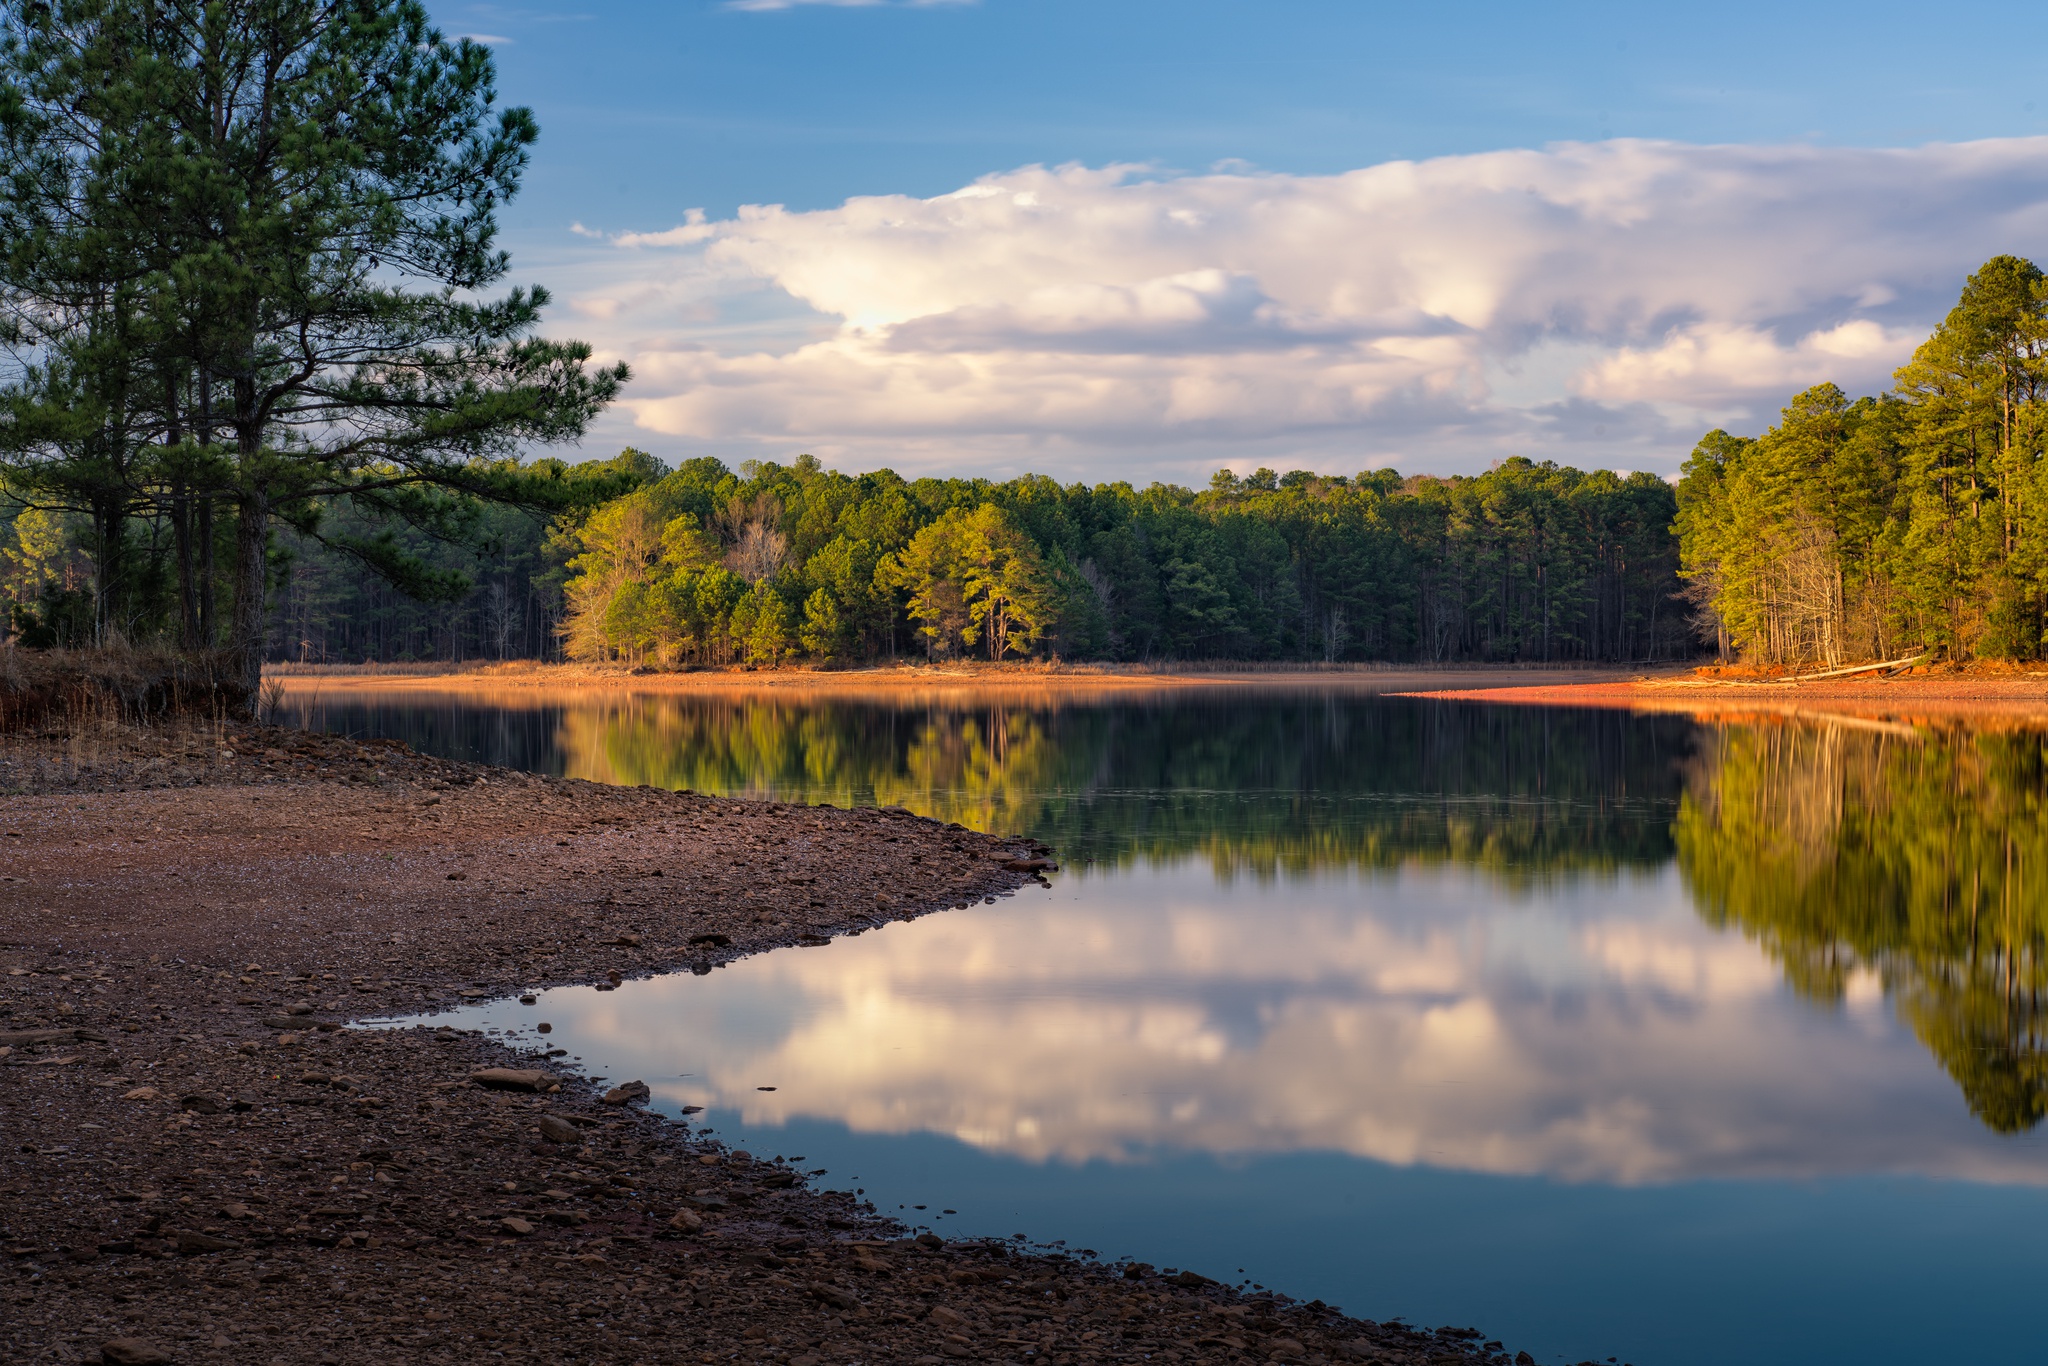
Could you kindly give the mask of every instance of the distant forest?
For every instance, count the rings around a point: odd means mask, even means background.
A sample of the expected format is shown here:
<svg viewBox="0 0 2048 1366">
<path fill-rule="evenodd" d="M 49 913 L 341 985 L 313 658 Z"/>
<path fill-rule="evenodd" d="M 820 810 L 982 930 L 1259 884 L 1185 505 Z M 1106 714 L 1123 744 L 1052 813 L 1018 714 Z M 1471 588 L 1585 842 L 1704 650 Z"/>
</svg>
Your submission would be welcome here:
<svg viewBox="0 0 2048 1366">
<path fill-rule="evenodd" d="M 811 457 L 731 468 L 706 457 L 672 470 L 641 451 L 538 471 L 564 491 L 555 510 L 455 498 L 416 518 L 347 500 L 272 531 L 265 653 L 272 659 L 396 662 L 562 657 L 660 667 L 861 663 L 902 658 L 1487 662 L 1684 660 L 1706 650 L 1761 663 L 1843 662 L 1934 650 L 1953 658 L 2040 658 L 2048 611 L 2048 285 L 2032 262 L 1999 256 L 1971 277 L 1956 307 L 1881 396 L 1853 399 L 1826 383 L 1794 396 L 1777 425 L 1755 439 L 1709 432 L 1678 482 L 1511 459 L 1476 477 L 1218 471 L 1206 488 L 924 478 L 830 472 Z M 237 538 L 236 512 L 137 490 L 119 527 L 0 472 L 0 584 L 13 640 L 26 646 L 175 637 L 219 638 L 212 602 Z"/>
<path fill-rule="evenodd" d="M 1527 661 L 1674 658 L 1692 650 L 1669 525 L 1677 507 L 1669 485 L 1651 476 L 1582 472 L 1515 459 L 1478 478 L 1219 473 L 1207 488 L 1059 485 L 1050 480 L 904 479 L 888 471 L 848 477 L 807 458 L 734 470 L 704 458 L 667 473 L 649 456 L 630 450 L 607 465 L 643 477 L 642 486 L 576 522 L 545 529 L 506 514 L 492 554 L 463 561 L 455 548 L 419 547 L 478 582 L 467 598 L 435 608 L 395 595 L 371 572 L 312 549 L 296 558 L 278 598 L 273 655 L 319 659 L 566 657 L 674 666 L 965 658 Z"/>
</svg>

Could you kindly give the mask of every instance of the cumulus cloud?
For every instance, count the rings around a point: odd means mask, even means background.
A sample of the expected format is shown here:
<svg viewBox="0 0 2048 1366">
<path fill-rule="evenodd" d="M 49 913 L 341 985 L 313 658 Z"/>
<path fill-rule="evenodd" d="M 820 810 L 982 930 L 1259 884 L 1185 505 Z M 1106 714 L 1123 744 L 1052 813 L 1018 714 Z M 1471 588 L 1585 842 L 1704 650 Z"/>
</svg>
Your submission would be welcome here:
<svg viewBox="0 0 2048 1366">
<path fill-rule="evenodd" d="M 670 230 L 613 237 L 600 284 L 569 293 L 608 351 L 632 359 L 639 375 L 624 404 L 636 425 L 676 446 L 774 455 L 808 448 L 856 464 L 968 463 L 1069 473 L 1193 472 L 1235 454 L 1326 468 L 1474 469 L 1507 453 L 1671 471 L 1706 425 L 1758 429 L 1798 387 L 1829 379 L 1856 393 L 1879 389 L 1988 255 L 2035 250 L 2048 226 L 2048 138 L 2022 138 L 1908 149 L 1700 146 L 1628 140 L 1390 163 L 1323 177 L 1227 170 L 1179 176 L 1136 165 L 1023 167 L 932 198 L 878 194 L 814 212 L 752 205 L 723 220 L 694 213 Z"/>
</svg>

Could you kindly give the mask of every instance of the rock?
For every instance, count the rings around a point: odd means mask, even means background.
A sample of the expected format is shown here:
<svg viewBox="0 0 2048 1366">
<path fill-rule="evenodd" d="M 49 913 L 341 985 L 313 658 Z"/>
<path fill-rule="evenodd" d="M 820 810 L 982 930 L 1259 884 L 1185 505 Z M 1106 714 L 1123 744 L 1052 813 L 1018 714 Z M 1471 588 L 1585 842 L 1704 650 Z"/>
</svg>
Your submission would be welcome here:
<svg viewBox="0 0 2048 1366">
<path fill-rule="evenodd" d="M 533 1092 L 545 1091 L 557 1081 L 550 1073 L 536 1069 L 487 1068 L 471 1073 L 471 1081 L 488 1089 Z"/>
<path fill-rule="evenodd" d="M 0 1031 L 0 1046 L 31 1046 L 48 1043 L 73 1041 L 78 1038 L 81 1031 L 69 1027 L 57 1029 L 39 1029 L 8 1031 Z"/>
<path fill-rule="evenodd" d="M 145 1085 L 131 1089 L 123 1094 L 123 1099 L 133 1101 L 152 1100 L 158 1098 L 160 1092 L 154 1087 Z"/>
<path fill-rule="evenodd" d="M 302 1001 L 285 1006 L 283 1010 L 284 1015 L 293 1017 L 310 1015 L 314 1013 L 314 1006 L 309 1002 Z"/>
<path fill-rule="evenodd" d="M 552 1032 L 552 1023 L 543 1021 L 537 1024 L 536 1028 L 539 1033 L 545 1034 Z"/>
<path fill-rule="evenodd" d="M 179 1252 L 190 1256 L 229 1250 L 239 1247 L 240 1243 L 193 1231 L 180 1231 L 170 1237 Z"/>
<path fill-rule="evenodd" d="M 942 1250 L 945 1245 L 943 1239 L 928 1231 L 917 1235 L 915 1240 L 918 1245 L 932 1251 Z"/>
<path fill-rule="evenodd" d="M 535 1230 L 535 1226 L 527 1220 L 514 1216 L 501 1219 L 498 1224 L 498 1228 L 504 1232 L 519 1237 L 525 1237 L 531 1235 Z"/>
<path fill-rule="evenodd" d="M 729 936 L 721 933 L 704 933 L 692 937 L 688 940 L 689 946 L 729 947 L 733 942 Z"/>
<path fill-rule="evenodd" d="M 1190 1270 L 1184 1270 L 1170 1278 L 1172 1282 L 1186 1288 L 1196 1288 L 1216 1284 L 1215 1281 Z"/>
<path fill-rule="evenodd" d="M 1306 1357 L 1306 1347 L 1298 1341 L 1284 1336 L 1272 1339 L 1266 1346 L 1274 1359 L 1292 1359 Z"/>
<path fill-rule="evenodd" d="M 863 1302 L 852 1293 L 839 1287 L 817 1282 L 809 1287 L 811 1294 L 829 1307 L 845 1312 L 861 1312 L 864 1308 Z"/>
<path fill-rule="evenodd" d="M 579 1143 L 582 1137 L 580 1131 L 572 1123 L 555 1115 L 544 1115 L 539 1122 L 540 1135 L 546 1140 L 553 1143 Z"/>
<path fill-rule="evenodd" d="M 770 1172 L 759 1179 L 759 1183 L 762 1187 L 770 1189 L 787 1189 L 795 1186 L 798 1180 L 798 1174 L 787 1170 Z"/>
<path fill-rule="evenodd" d="M 116 1338 L 103 1343 L 101 1347 L 102 1360 L 110 1366 L 166 1366 L 174 1360 L 171 1354 L 148 1340 L 139 1338 Z"/>
<path fill-rule="evenodd" d="M 213 1115 L 221 1112 L 225 1106 L 219 1098 L 205 1093 L 191 1093 L 180 1098 L 180 1109 L 203 1115 Z"/>
<path fill-rule="evenodd" d="M 928 1317 L 934 1322 L 948 1328 L 958 1329 L 969 1322 L 965 1315 L 945 1306 L 941 1305 L 932 1307 Z"/>
<path fill-rule="evenodd" d="M 637 1079 L 619 1085 L 608 1091 L 602 1099 L 607 1105 L 622 1106 L 637 1101 L 645 1101 L 651 1099 L 651 1090 L 645 1082 Z"/>
<path fill-rule="evenodd" d="M 705 1221 L 693 1211 L 684 1208 L 668 1221 L 669 1227 L 685 1233 L 699 1233 L 705 1226 Z"/>
<path fill-rule="evenodd" d="M 1021 872 L 1038 872 L 1054 866 L 1051 860 L 1040 858 L 1014 858 L 1003 861 L 1002 866 L 1006 871 Z"/>
</svg>

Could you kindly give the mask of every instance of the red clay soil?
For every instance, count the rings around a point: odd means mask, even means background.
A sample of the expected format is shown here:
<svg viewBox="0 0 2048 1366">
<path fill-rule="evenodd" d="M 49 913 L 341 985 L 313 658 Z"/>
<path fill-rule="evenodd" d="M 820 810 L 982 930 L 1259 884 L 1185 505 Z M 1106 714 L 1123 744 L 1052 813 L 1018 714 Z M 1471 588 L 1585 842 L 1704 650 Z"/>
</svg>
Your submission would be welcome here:
<svg viewBox="0 0 2048 1366">
<path fill-rule="evenodd" d="M 1786 716 L 1807 713 L 1910 723 L 1916 720 L 1961 720 L 2048 725 L 2048 670 L 1935 668 L 1897 676 L 1865 676 L 1800 682 L 1732 671 L 1699 671 L 1646 676 L 1627 681 L 1517 686 L 1504 680 L 1501 686 L 1401 693 L 1396 695 L 1501 704 L 1610 708 L 1695 715 L 1705 719 L 1729 720 L 1743 714 Z"/>
</svg>

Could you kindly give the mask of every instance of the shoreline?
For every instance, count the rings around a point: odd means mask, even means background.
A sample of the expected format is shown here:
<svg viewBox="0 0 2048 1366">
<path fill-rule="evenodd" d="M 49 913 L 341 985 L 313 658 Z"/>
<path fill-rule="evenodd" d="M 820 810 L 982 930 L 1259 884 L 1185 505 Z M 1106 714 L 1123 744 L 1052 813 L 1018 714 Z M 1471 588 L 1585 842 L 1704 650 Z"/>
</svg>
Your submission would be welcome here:
<svg viewBox="0 0 2048 1366">
<path fill-rule="evenodd" d="M 1613 681 L 1418 690 L 1393 695 L 1452 701 L 1474 701 L 1505 705 L 1583 707 L 1626 710 L 1648 714 L 1685 714 L 1704 722 L 1809 717 L 1905 726 L 1966 721 L 2048 727 L 2048 675 L 1925 674 L 1891 679 L 1841 679 L 1798 682 L 1682 676 Z"/>
<path fill-rule="evenodd" d="M 514 698 L 566 695 L 662 696 L 687 694 L 916 698 L 955 696 L 1054 696 L 1081 699 L 1089 696 L 1254 689 L 1394 691 L 1449 685 L 1479 677 L 1511 677 L 1533 686 L 1566 686 L 1587 682 L 1612 682 L 1640 676 L 1640 670 L 1621 668 L 1423 668 L 1410 666 L 1164 671 L 1112 667 L 908 666 L 836 671 L 774 670 L 707 670 L 673 673 L 637 673 L 621 668 L 533 664 L 452 671 L 363 671 L 350 667 L 265 671 L 265 681 L 291 700 L 366 693 L 488 698 L 509 705 Z"/>
<path fill-rule="evenodd" d="M 101 1354 L 125 1361 L 334 1363 L 489 1353 L 512 1361 L 770 1359 L 801 1366 L 883 1361 L 1355 1360 L 1508 1363 L 1498 1344 L 1361 1320 L 1277 1294 L 1241 1295 L 1199 1275 L 1114 1266 L 1004 1242 L 923 1238 L 846 1194 L 812 1189 L 792 1167 L 730 1151 L 539 1055 L 452 1028 L 349 1028 L 352 1023 L 548 986 L 694 971 L 1011 891 L 1042 875 L 1045 850 L 909 815 L 611 787 L 427 758 L 396 744 L 240 725 L 0 738 L 0 787 L 13 794 L 0 837 L 0 1095 L 17 1148 L 0 1162 L 0 1227 L 15 1274 L 14 1314 L 0 1326 L 0 1358 L 87 1361 Z"/>
</svg>

